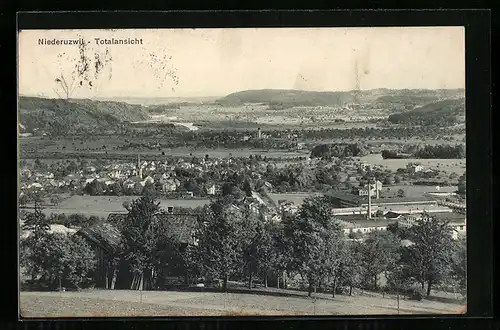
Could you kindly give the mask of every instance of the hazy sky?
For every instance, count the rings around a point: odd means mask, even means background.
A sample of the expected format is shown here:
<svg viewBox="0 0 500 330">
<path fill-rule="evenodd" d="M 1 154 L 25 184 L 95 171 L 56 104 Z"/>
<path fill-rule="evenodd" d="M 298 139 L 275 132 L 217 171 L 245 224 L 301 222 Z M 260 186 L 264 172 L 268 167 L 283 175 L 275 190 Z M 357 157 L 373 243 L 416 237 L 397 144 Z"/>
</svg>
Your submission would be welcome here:
<svg viewBox="0 0 500 330">
<path fill-rule="evenodd" d="M 70 86 L 75 65 L 81 64 L 78 45 L 41 45 L 39 39 L 58 40 L 84 38 L 86 45 L 85 55 L 90 59 L 88 72 L 93 87 L 84 82 L 80 88 L 77 78 L 72 97 L 164 97 L 219 96 L 246 89 L 298 89 L 320 91 L 339 91 L 356 89 L 358 75 L 359 89 L 390 88 L 398 89 L 427 88 L 465 88 L 465 39 L 463 27 L 418 27 L 378 28 L 300 28 L 196 29 L 126 30 L 27 30 L 19 33 L 19 94 L 57 98 L 56 89 L 61 95 L 62 89 L 54 80 L 62 74 Z M 142 39 L 142 44 L 97 45 L 95 38 Z M 95 75 L 95 61 L 97 57 L 104 63 L 99 75 Z"/>
</svg>

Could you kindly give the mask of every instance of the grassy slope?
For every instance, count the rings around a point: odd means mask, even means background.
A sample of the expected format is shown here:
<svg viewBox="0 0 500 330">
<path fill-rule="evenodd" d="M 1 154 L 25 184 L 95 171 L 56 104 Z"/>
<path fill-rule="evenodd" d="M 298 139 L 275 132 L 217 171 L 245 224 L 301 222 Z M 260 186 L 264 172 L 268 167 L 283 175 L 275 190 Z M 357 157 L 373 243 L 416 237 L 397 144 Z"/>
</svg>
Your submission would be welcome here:
<svg viewBox="0 0 500 330">
<path fill-rule="evenodd" d="M 27 131 L 34 129 L 52 129 L 55 124 L 61 127 L 85 127 L 94 126 L 103 127 L 129 121 L 137 121 L 149 118 L 148 113 L 145 108 L 139 105 L 133 105 L 119 102 L 86 100 L 80 99 L 63 100 L 61 99 L 47 99 L 32 97 L 19 97 L 19 122 L 24 126 Z"/>
<path fill-rule="evenodd" d="M 465 101 L 462 97 L 461 99 L 450 99 L 431 103 L 413 110 L 398 114 L 391 115 L 388 119 L 393 123 L 419 124 L 423 121 L 432 122 L 437 122 L 442 119 L 450 118 L 465 115 Z"/>
</svg>

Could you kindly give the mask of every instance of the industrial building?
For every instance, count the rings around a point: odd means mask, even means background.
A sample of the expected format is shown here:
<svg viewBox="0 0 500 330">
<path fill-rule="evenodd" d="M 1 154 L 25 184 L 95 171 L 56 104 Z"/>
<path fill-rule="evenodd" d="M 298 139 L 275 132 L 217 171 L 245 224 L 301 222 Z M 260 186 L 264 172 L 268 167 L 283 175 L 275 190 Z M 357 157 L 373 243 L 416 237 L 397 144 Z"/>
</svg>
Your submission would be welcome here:
<svg viewBox="0 0 500 330">
<path fill-rule="evenodd" d="M 348 192 L 338 191 L 327 193 L 333 205 L 338 208 L 346 208 L 367 206 L 370 198 L 373 206 L 390 205 L 403 205 L 408 206 L 412 205 L 416 206 L 433 205 L 438 205 L 437 198 L 430 196 L 409 197 L 375 198 L 371 198 L 371 195 L 361 196 L 352 194 Z"/>
</svg>

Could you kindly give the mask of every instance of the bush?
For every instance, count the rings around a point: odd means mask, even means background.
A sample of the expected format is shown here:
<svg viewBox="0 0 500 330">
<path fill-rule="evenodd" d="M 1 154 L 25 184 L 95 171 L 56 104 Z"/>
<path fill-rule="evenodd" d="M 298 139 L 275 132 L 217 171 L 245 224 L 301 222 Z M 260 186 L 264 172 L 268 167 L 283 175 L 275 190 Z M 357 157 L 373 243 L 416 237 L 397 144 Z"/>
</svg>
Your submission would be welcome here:
<svg viewBox="0 0 500 330">
<path fill-rule="evenodd" d="M 422 291 L 418 289 L 414 289 L 409 296 L 409 300 L 413 300 L 420 301 L 422 300 L 424 295 Z"/>
<path fill-rule="evenodd" d="M 95 254 L 88 244 L 81 237 L 76 235 L 70 236 L 63 234 L 47 234 L 37 236 L 33 235 L 22 241 L 21 245 L 20 264 L 25 270 L 25 274 L 32 280 L 28 281 L 30 287 L 58 288 L 60 280 L 63 286 L 71 286 L 79 288 L 80 286 L 90 284 L 91 278 L 90 276 L 96 265 Z"/>
</svg>

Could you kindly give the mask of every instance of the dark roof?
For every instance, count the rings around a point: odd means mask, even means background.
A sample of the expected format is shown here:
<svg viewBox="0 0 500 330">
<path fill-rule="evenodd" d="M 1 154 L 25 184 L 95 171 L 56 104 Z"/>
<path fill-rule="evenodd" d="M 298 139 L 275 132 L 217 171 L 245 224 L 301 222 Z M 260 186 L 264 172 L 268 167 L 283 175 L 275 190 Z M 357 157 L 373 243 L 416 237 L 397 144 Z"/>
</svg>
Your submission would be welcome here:
<svg viewBox="0 0 500 330">
<path fill-rule="evenodd" d="M 372 204 L 385 203 L 394 203 L 417 202 L 421 202 L 419 201 L 425 202 L 434 201 L 437 199 L 429 196 L 419 196 L 417 197 L 409 197 L 399 198 L 401 197 L 385 198 L 381 197 L 377 199 L 372 197 Z M 342 191 L 334 191 L 324 194 L 327 196 L 341 199 L 346 201 L 358 203 L 359 204 L 368 203 L 368 196 L 360 196 L 352 194 L 348 192 Z"/>
<path fill-rule="evenodd" d="M 372 218 L 371 220 L 366 218 L 366 216 L 360 215 L 347 215 L 345 216 L 338 216 L 334 217 L 337 218 L 343 221 L 352 223 L 353 224 L 357 226 L 364 227 L 375 227 L 386 226 L 389 224 L 398 222 L 398 220 L 394 219 L 395 220 L 387 219 L 380 219 Z"/>
<path fill-rule="evenodd" d="M 465 223 L 466 217 L 464 214 L 462 214 L 454 212 L 438 212 L 434 213 L 429 213 L 430 216 L 433 216 L 441 220 L 448 221 L 452 223 Z"/>
<path fill-rule="evenodd" d="M 117 227 L 120 228 L 124 220 L 127 216 L 127 213 L 112 213 L 108 215 L 107 222 L 108 223 L 112 224 L 112 225 Z"/>
<path fill-rule="evenodd" d="M 181 243 L 189 243 L 191 242 L 198 223 L 197 219 L 198 215 L 196 214 L 174 214 L 164 213 L 160 215 L 160 219 L 168 224 L 172 235 Z"/>
<path fill-rule="evenodd" d="M 327 196 L 340 199 L 351 202 L 360 203 L 365 200 L 364 196 L 360 196 L 352 194 L 348 192 L 342 191 L 333 191 L 325 194 Z"/>
<path fill-rule="evenodd" d="M 103 223 L 78 230 L 77 234 L 82 236 L 93 243 L 98 245 L 104 249 L 108 252 L 113 252 L 119 248 L 122 238 L 120 231 L 116 227 L 109 223 Z"/>
</svg>

